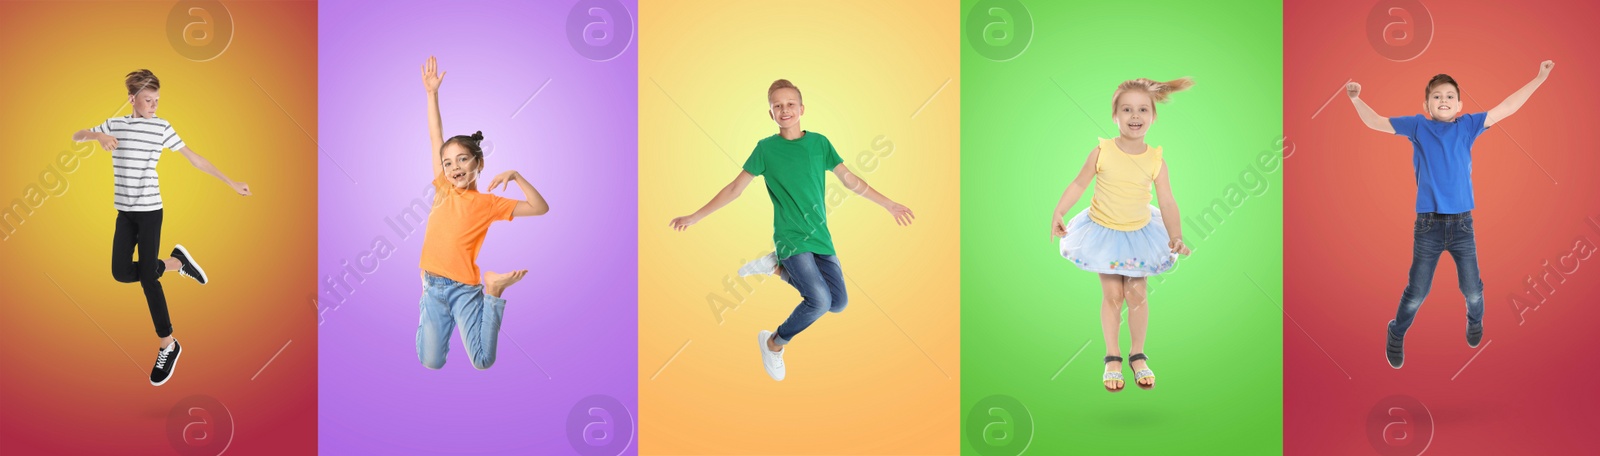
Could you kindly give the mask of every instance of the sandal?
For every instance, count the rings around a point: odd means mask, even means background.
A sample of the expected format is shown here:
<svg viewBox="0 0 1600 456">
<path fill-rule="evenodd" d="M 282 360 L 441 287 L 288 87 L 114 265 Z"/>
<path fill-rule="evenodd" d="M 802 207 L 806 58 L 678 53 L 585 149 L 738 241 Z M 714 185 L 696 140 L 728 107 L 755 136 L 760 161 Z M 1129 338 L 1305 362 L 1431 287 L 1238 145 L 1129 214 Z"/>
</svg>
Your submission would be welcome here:
<svg viewBox="0 0 1600 456">
<path fill-rule="evenodd" d="M 1136 371 L 1135 376 L 1135 382 L 1141 389 L 1148 390 L 1153 389 L 1155 376 L 1150 369 L 1141 369 Z M 1137 354 L 1134 354 L 1129 357 L 1129 363 L 1141 360 L 1148 360 L 1147 356 L 1141 352 Z M 1138 382 L 1147 378 L 1151 379 L 1151 383 L 1147 385 Z"/>
<path fill-rule="evenodd" d="M 1119 367 L 1119 370 L 1115 372 L 1105 372 L 1103 375 L 1102 382 L 1108 392 L 1119 392 L 1124 388 L 1126 383 Z M 1119 363 L 1123 361 L 1123 358 L 1119 356 L 1105 356 L 1105 363 L 1108 364 L 1114 361 Z M 1108 382 L 1115 381 L 1123 382 L 1123 386 L 1113 389 Z"/>
</svg>

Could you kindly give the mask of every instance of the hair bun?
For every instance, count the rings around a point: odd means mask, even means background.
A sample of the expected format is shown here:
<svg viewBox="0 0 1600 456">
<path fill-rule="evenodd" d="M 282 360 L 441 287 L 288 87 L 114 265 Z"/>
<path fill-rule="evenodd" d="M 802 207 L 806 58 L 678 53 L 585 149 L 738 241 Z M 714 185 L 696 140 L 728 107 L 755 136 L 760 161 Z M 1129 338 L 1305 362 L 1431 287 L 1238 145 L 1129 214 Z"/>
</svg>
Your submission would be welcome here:
<svg viewBox="0 0 1600 456">
<path fill-rule="evenodd" d="M 476 132 L 469 137 L 475 141 L 482 141 L 484 138 L 484 134 L 480 131 Z"/>
</svg>

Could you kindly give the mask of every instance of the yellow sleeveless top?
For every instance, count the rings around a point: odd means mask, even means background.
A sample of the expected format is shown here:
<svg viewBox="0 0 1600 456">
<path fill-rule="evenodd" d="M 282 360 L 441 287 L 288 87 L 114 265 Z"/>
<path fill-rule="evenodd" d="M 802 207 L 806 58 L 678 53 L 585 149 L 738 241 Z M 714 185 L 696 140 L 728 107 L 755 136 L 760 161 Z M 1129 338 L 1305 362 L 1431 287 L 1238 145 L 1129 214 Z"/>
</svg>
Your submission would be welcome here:
<svg viewBox="0 0 1600 456">
<path fill-rule="evenodd" d="M 1123 152 L 1112 139 L 1101 139 L 1096 166 L 1095 189 L 1089 213 L 1091 220 L 1108 228 L 1121 231 L 1134 231 L 1144 227 L 1152 219 L 1149 209 L 1154 181 L 1164 167 L 1161 147 L 1148 146 L 1146 152 L 1136 155 Z"/>
</svg>

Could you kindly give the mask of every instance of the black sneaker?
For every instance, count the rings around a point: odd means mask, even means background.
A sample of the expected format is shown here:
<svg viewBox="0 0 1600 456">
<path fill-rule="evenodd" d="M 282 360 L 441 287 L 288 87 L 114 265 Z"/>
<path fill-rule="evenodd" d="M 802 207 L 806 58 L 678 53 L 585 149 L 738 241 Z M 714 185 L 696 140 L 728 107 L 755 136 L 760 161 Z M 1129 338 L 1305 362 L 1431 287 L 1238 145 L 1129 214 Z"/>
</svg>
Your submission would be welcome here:
<svg viewBox="0 0 1600 456">
<path fill-rule="evenodd" d="M 182 266 L 179 272 L 182 276 L 193 278 L 203 285 L 207 283 L 207 276 L 203 270 L 189 252 L 180 244 L 175 246 L 171 254 L 172 258 L 179 260 Z"/>
<path fill-rule="evenodd" d="M 182 351 L 181 346 L 175 339 L 172 344 L 167 348 L 158 350 L 158 358 L 154 367 L 152 370 L 150 380 L 152 385 L 157 386 L 162 385 L 170 379 L 175 369 L 175 365 Z"/>
<path fill-rule="evenodd" d="M 1478 346 L 1482 336 L 1483 330 L 1481 322 L 1477 324 L 1471 324 L 1469 323 L 1466 336 L 1469 347 L 1474 348 Z"/>
<path fill-rule="evenodd" d="M 1396 336 L 1390 331 L 1386 331 L 1387 335 L 1386 353 L 1388 362 L 1393 368 L 1398 369 L 1402 366 L 1404 361 L 1403 346 L 1403 337 Z"/>
</svg>

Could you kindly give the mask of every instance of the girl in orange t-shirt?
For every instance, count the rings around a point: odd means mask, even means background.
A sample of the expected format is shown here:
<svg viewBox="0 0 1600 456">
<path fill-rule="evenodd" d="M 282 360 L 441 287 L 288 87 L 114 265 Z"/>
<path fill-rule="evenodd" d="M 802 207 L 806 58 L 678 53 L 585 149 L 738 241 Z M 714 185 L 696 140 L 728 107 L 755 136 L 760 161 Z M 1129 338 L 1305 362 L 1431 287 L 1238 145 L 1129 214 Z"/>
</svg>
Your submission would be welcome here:
<svg viewBox="0 0 1600 456">
<path fill-rule="evenodd" d="M 428 369 L 439 369 L 444 365 L 451 333 L 458 324 L 473 367 L 481 370 L 491 367 L 495 361 L 498 334 L 506 302 L 501 296 L 505 289 L 523 278 L 527 270 L 518 270 L 507 273 L 485 271 L 481 282 L 475 261 L 491 222 L 512 220 L 515 216 L 536 216 L 548 213 L 548 204 L 537 190 L 516 171 L 506 171 L 494 177 L 487 189 L 504 188 L 514 181 L 529 200 L 519 201 L 477 191 L 476 181 L 483 168 L 482 133 L 454 136 L 447 141 L 443 139 L 437 92 L 445 73 L 437 71 L 436 59 L 431 56 L 422 68 L 422 77 L 428 97 L 429 128 L 434 159 L 433 166 L 435 197 L 427 222 L 420 262 L 424 284 L 417 335 L 417 352 L 420 360 Z"/>
</svg>

